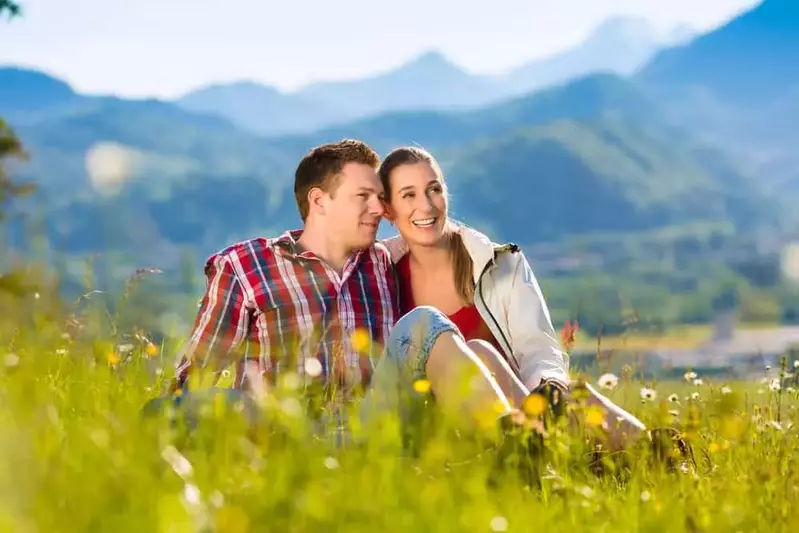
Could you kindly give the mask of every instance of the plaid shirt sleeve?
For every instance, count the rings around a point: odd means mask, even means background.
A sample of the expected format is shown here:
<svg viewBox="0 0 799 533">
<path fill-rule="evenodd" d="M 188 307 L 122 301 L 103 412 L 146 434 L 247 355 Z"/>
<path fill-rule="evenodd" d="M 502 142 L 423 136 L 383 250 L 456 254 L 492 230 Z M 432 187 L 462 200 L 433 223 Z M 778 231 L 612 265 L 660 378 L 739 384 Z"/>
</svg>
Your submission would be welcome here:
<svg viewBox="0 0 799 533">
<path fill-rule="evenodd" d="M 206 264 L 205 269 L 207 284 L 194 324 L 192 334 L 182 354 L 175 379 L 170 387 L 170 391 L 185 388 L 189 374 L 195 368 L 199 368 L 203 373 L 208 372 L 212 374 L 215 383 L 226 366 L 231 363 L 232 355 L 247 337 L 250 324 L 250 311 L 246 305 L 245 291 L 228 255 L 221 253 L 211 257 Z"/>
</svg>

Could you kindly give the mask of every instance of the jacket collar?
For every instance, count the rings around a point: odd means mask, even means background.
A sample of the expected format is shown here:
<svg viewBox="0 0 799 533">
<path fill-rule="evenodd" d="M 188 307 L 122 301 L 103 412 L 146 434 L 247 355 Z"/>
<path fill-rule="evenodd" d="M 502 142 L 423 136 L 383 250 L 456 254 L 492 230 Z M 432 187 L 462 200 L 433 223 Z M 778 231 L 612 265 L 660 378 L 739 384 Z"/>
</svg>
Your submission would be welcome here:
<svg viewBox="0 0 799 533">
<path fill-rule="evenodd" d="M 495 243 L 486 235 L 457 221 L 453 220 L 457 232 L 462 236 L 464 245 L 472 260 L 474 266 L 473 271 L 475 284 L 477 283 L 484 269 L 494 258 L 497 253 L 515 249 L 515 245 L 511 244 L 502 245 Z M 387 247 L 393 263 L 397 263 L 408 251 L 407 245 L 400 235 L 381 241 Z"/>
</svg>

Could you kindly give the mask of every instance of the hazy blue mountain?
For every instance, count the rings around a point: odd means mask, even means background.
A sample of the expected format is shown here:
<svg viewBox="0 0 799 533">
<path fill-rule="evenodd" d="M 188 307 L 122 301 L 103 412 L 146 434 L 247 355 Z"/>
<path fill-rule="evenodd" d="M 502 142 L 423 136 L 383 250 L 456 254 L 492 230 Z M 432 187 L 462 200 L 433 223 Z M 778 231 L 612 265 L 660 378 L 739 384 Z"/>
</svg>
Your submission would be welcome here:
<svg viewBox="0 0 799 533">
<path fill-rule="evenodd" d="M 466 72 L 437 51 L 428 51 L 395 69 L 366 78 L 349 81 L 314 83 L 298 91 L 298 95 L 342 109 L 351 119 L 396 110 L 453 109 L 487 103 L 501 93 L 501 88 L 488 78 Z"/>
<path fill-rule="evenodd" d="M 332 105 L 300 95 L 280 92 L 275 88 L 253 82 L 240 82 L 236 83 L 212 85 L 190 93 L 180 98 L 176 103 L 182 108 L 197 112 L 220 115 L 243 127 L 257 133 L 268 134 L 305 132 L 317 128 L 321 124 L 328 124 L 342 120 L 348 115 Z"/>
<path fill-rule="evenodd" d="M 646 63 L 661 48 L 688 40 L 694 33 L 686 26 L 680 26 L 662 36 L 654 26 L 645 19 L 629 17 L 613 17 L 604 21 L 580 44 L 548 57 L 515 68 L 501 79 L 502 84 L 514 93 L 523 93 L 545 86 L 562 83 L 574 78 L 597 72 L 606 72 L 624 75 L 629 75 Z"/>
<path fill-rule="evenodd" d="M 684 26 L 662 35 L 643 19 L 616 17 L 603 22 L 584 42 L 552 56 L 527 63 L 498 75 L 482 75 L 468 72 L 437 51 L 430 50 L 397 67 L 360 79 L 313 83 L 294 92 L 280 92 L 271 87 L 251 82 L 243 82 L 199 88 L 176 101 L 186 109 L 217 114 L 253 131 L 272 135 L 310 132 L 314 130 L 395 111 L 463 110 L 489 104 L 593 73 L 604 72 L 626 75 L 635 70 L 660 48 L 690 38 L 690 30 Z"/>
<path fill-rule="evenodd" d="M 700 86 L 708 89 L 723 100 L 731 103 L 759 106 L 765 102 L 781 97 L 799 84 L 799 13 L 799 3 L 794 0 L 766 0 L 711 32 L 701 35 L 684 45 L 666 49 L 658 53 L 638 74 L 639 78 L 648 83 L 664 87 Z"/>
<path fill-rule="evenodd" d="M 52 76 L 36 70 L 14 67 L 0 67 L 0 113 L 7 114 L 11 113 L 30 112 L 63 104 L 75 100 L 78 96 L 69 84 Z"/>
<path fill-rule="evenodd" d="M 792 0 L 766 0 L 708 33 L 697 37 L 687 44 L 662 51 L 635 75 L 637 80 L 656 96 L 662 107 L 676 123 L 692 127 L 696 134 L 726 150 L 743 166 L 759 176 L 775 190 L 787 187 L 796 190 L 799 186 L 799 153 L 796 149 L 799 138 L 799 63 L 799 3 Z"/>
<path fill-rule="evenodd" d="M 756 182 L 727 163 L 724 155 L 713 150 L 703 151 L 661 121 L 656 103 L 637 85 L 612 74 L 598 74 L 480 109 L 465 111 L 395 112 L 315 133 L 268 139 L 249 132 L 217 117 L 193 113 L 167 102 L 87 98 L 17 122 L 15 126 L 33 157 L 22 174 L 37 181 L 43 189 L 37 200 L 47 214 L 40 221 L 54 247 L 77 255 L 111 249 L 147 263 L 172 264 L 179 259 L 177 250 L 190 246 L 204 255 L 231 241 L 300 225 L 291 183 L 297 160 L 313 145 L 346 137 L 362 138 L 383 153 L 399 144 L 418 143 L 430 148 L 442 162 L 453 190 L 455 215 L 468 222 L 490 223 L 496 237 L 532 242 L 600 231 L 642 232 L 664 225 L 684 225 L 711 220 L 743 230 L 771 223 L 776 210 L 758 190 Z"/>
</svg>

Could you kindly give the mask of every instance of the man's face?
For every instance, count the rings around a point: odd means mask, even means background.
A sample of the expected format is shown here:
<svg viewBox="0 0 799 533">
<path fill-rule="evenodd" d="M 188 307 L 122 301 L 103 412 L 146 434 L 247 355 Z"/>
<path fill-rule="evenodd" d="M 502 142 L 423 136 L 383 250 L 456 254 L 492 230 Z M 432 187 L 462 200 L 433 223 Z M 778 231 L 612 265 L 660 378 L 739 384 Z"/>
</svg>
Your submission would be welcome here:
<svg viewBox="0 0 799 533">
<path fill-rule="evenodd" d="M 368 165 L 357 163 L 347 163 L 344 167 L 329 195 L 325 199 L 325 219 L 326 229 L 332 238 L 348 249 L 353 250 L 369 247 L 375 242 L 379 224 L 384 213 L 383 198 L 383 189 L 376 170 Z"/>
</svg>

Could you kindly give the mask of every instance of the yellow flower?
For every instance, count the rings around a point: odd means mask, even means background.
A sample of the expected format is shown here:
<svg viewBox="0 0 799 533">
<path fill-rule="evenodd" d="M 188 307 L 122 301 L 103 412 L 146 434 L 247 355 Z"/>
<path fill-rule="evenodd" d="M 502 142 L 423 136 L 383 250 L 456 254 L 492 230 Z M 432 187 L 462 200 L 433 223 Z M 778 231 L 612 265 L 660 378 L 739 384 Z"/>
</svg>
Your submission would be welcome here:
<svg viewBox="0 0 799 533">
<path fill-rule="evenodd" d="M 525 413 L 532 416 L 542 415 L 545 411 L 547 406 L 547 400 L 543 395 L 537 394 L 530 394 L 524 401 L 522 407 Z"/>
<path fill-rule="evenodd" d="M 369 333 L 366 329 L 362 328 L 357 328 L 353 333 L 351 337 L 352 347 L 358 352 L 367 352 L 371 343 L 371 339 Z"/>
<path fill-rule="evenodd" d="M 605 419 L 605 414 L 603 410 L 598 406 L 589 406 L 586 410 L 585 420 L 588 425 L 594 427 L 598 427 L 602 425 Z"/>
<path fill-rule="evenodd" d="M 714 442 L 710 444 L 709 448 L 709 452 L 712 453 L 716 453 L 720 448 L 720 446 L 715 442 Z"/>
<path fill-rule="evenodd" d="M 112 351 L 108 353 L 107 357 L 108 363 L 112 366 L 114 366 L 120 362 L 121 358 L 119 354 L 113 351 Z"/>
<path fill-rule="evenodd" d="M 148 343 L 145 349 L 146 354 L 150 357 L 154 357 L 158 355 L 158 347 L 156 346 L 152 343 Z"/>
<path fill-rule="evenodd" d="M 416 392 L 420 394 L 424 394 L 430 391 L 431 386 L 430 382 L 424 379 L 421 379 L 414 382 L 413 387 Z"/>
</svg>

